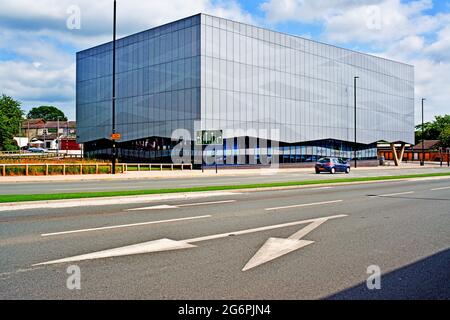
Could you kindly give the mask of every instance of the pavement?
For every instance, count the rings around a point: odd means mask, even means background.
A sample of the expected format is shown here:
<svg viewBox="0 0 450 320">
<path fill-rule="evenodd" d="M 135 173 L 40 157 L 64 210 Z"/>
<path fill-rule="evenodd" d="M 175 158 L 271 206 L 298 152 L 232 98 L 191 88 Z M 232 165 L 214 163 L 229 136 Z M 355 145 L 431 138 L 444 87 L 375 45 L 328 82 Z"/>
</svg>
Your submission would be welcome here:
<svg viewBox="0 0 450 320">
<path fill-rule="evenodd" d="M 374 167 L 353 169 L 351 175 L 339 174 L 334 175 L 326 174 L 316 175 L 312 168 L 275 170 L 269 169 L 261 169 L 223 170 L 216 174 L 214 170 L 207 170 L 204 174 L 200 171 L 150 172 L 136 172 L 113 176 L 109 175 L 77 176 L 26 177 L 0 177 L 0 195 L 5 194 L 67 193 L 132 190 L 145 190 L 171 188 L 188 188 L 195 187 L 252 184 L 312 180 L 319 180 L 340 179 L 350 177 L 359 177 L 390 176 L 410 174 L 418 174 L 450 172 L 450 168 L 431 165 L 424 167 L 410 164 L 399 167 Z"/>
<path fill-rule="evenodd" d="M 164 199 L 140 203 L 113 203 L 96 206 L 79 206 L 71 208 L 45 208 L 0 212 L 0 299 L 276 299 L 450 299 L 450 210 L 450 178 L 444 177 L 424 180 L 380 182 L 376 183 L 251 192 L 237 191 L 208 195 L 197 199 Z M 381 290 L 369 290 L 366 284 L 370 270 L 381 270 Z M 80 289 L 70 290 L 77 281 L 78 270 Z M 37 191 L 50 187 L 46 185 Z"/>
</svg>

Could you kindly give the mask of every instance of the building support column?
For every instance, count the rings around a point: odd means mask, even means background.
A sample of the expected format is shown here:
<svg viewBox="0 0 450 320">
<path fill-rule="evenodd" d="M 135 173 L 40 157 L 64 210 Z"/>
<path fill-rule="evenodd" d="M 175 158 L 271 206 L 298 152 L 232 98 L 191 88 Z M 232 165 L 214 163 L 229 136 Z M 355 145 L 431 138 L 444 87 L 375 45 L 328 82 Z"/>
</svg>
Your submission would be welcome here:
<svg viewBox="0 0 450 320">
<path fill-rule="evenodd" d="M 393 154 L 395 166 L 400 166 L 403 159 L 406 147 L 407 146 L 403 143 L 402 143 L 400 151 L 400 156 L 397 152 L 397 150 L 394 143 L 391 143 L 391 149 Z"/>
</svg>

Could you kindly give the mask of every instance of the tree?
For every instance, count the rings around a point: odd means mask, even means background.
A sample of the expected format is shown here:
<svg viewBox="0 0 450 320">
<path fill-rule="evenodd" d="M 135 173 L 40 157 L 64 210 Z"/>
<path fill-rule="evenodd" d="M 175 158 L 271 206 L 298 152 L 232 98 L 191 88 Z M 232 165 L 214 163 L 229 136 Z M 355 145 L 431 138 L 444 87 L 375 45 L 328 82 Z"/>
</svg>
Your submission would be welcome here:
<svg viewBox="0 0 450 320">
<path fill-rule="evenodd" d="M 441 146 L 444 147 L 450 147 L 450 126 L 446 127 L 441 133 L 439 137 L 439 139 L 441 142 Z"/>
<path fill-rule="evenodd" d="M 34 108 L 28 113 L 27 118 L 28 119 L 42 119 L 46 121 L 57 121 L 59 117 L 60 122 L 61 121 L 67 121 L 67 118 L 63 112 L 57 108 L 53 106 L 39 106 L 41 107 Z"/>
<path fill-rule="evenodd" d="M 10 97 L 3 94 L 0 98 L 0 150 L 5 151 L 14 151 L 18 149 L 17 144 L 13 138 L 20 133 L 22 120 L 24 115 L 23 111 L 20 107 L 20 102 L 16 101 Z"/>
<path fill-rule="evenodd" d="M 442 116 L 436 116 L 434 121 L 430 122 L 424 123 L 424 133 L 422 138 L 422 125 L 416 126 L 416 142 L 419 143 L 422 139 L 426 140 L 439 140 L 441 133 L 445 130 L 450 127 L 450 115 L 446 115 Z"/>
</svg>

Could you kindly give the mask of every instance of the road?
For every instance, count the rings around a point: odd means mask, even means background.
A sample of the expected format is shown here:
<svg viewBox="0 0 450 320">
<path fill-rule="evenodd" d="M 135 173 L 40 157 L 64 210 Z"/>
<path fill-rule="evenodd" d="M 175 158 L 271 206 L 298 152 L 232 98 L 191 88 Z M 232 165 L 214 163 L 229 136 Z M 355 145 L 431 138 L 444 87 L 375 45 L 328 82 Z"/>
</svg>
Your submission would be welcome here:
<svg viewBox="0 0 450 320">
<path fill-rule="evenodd" d="M 315 175 L 312 168 L 311 173 L 298 172 L 296 173 L 280 170 L 276 175 L 270 174 L 259 174 L 243 175 L 239 173 L 235 175 L 195 177 L 144 179 L 128 180 L 80 181 L 78 182 L 72 181 L 54 182 L 56 181 L 42 182 L 23 183 L 15 182 L 2 182 L 0 176 L 0 195 L 5 194 L 25 194 L 48 193 L 67 193 L 109 191 L 136 190 L 142 190 L 168 188 L 183 188 L 207 186 L 250 184 L 278 182 L 296 181 L 320 179 L 335 179 L 349 177 L 360 177 L 383 176 L 410 174 L 418 174 L 448 172 L 449 168 L 417 168 L 387 169 L 359 169 L 354 171 L 349 175 L 338 174 L 333 176 L 328 174 Z"/>
<path fill-rule="evenodd" d="M 0 299 L 358 299 L 450 299 L 450 179 L 441 178 L 419 181 L 403 181 L 275 191 L 235 192 L 198 199 L 57 209 L 41 209 L 0 212 Z M 381 290 L 367 290 L 368 267 L 373 265 L 382 269 Z M 67 290 L 67 267 L 77 265 L 81 272 L 81 290 Z M 59 263 L 53 261 L 72 257 L 75 261 Z"/>
</svg>

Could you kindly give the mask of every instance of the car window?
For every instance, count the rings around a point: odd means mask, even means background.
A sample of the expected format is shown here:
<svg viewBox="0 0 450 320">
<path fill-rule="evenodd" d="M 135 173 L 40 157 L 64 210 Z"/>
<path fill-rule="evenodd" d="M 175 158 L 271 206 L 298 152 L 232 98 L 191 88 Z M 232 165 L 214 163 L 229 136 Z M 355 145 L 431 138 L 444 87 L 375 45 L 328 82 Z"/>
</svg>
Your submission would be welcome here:
<svg viewBox="0 0 450 320">
<path fill-rule="evenodd" d="M 322 158 L 317 162 L 322 163 L 327 163 L 332 161 L 328 158 Z"/>
</svg>

